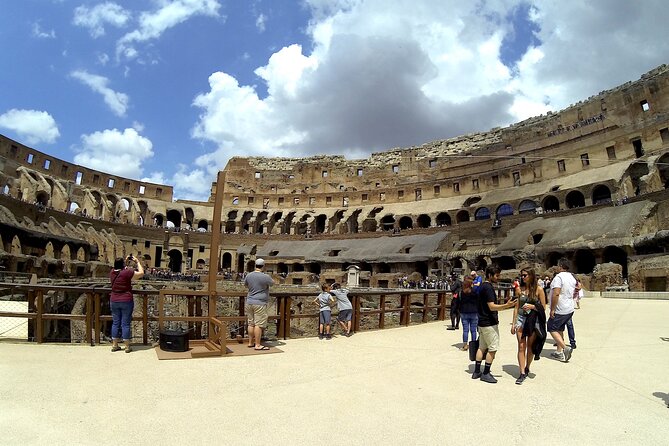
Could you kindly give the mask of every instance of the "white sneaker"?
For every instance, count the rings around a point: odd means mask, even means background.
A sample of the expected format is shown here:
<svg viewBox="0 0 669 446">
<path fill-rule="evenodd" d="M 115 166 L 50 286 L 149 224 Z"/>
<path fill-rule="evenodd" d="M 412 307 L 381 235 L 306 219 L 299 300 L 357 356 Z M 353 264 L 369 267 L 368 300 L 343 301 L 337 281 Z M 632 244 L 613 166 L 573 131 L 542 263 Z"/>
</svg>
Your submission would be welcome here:
<svg viewBox="0 0 669 446">
<path fill-rule="evenodd" d="M 551 355 L 556 359 L 560 361 L 566 362 L 565 360 L 565 356 L 564 352 L 557 352 L 554 354 Z"/>
<path fill-rule="evenodd" d="M 570 359 L 571 358 L 573 349 L 571 347 L 567 346 L 565 346 L 564 352 L 563 357 L 564 355 L 564 362 L 568 362 Z"/>
</svg>

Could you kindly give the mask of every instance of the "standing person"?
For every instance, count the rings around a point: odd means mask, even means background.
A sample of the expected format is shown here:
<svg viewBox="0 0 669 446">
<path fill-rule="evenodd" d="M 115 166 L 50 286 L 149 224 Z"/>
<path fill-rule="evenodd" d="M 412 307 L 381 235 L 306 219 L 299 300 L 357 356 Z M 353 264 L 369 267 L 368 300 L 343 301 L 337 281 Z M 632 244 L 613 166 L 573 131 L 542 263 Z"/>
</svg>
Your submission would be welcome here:
<svg viewBox="0 0 669 446">
<path fill-rule="evenodd" d="M 450 308 L 451 327 L 446 329 L 451 330 L 457 330 L 459 327 L 460 318 L 459 301 L 459 294 L 461 293 L 462 285 L 457 275 L 453 275 L 451 287 L 452 297 Z"/>
<path fill-rule="evenodd" d="M 319 332 L 318 336 L 320 340 L 324 337 L 329 340 L 331 339 L 331 309 L 330 305 L 335 302 L 330 293 L 330 285 L 326 283 L 321 285 L 322 291 L 313 302 L 319 304 L 320 307 L 319 312 Z"/>
<path fill-rule="evenodd" d="M 331 287 L 330 293 L 335 296 L 337 302 L 338 312 L 338 322 L 347 337 L 352 335 L 351 327 L 352 321 L 352 304 L 348 297 L 348 290 L 344 288 L 342 289 L 340 283 L 333 283 Z"/>
<path fill-rule="evenodd" d="M 569 346 L 566 346 L 562 334 L 567 324 L 572 318 L 574 310 L 574 301 L 573 296 L 576 285 L 576 280 L 573 274 L 569 273 L 569 264 L 567 258 L 561 258 L 558 262 L 557 269 L 558 273 L 552 281 L 551 286 L 550 318 L 548 319 L 547 328 L 553 338 L 556 342 L 557 350 L 553 356 L 559 360 L 567 362 L 571 359 L 573 349 Z"/>
<path fill-rule="evenodd" d="M 541 324 L 545 325 L 545 314 L 546 302 L 543 289 L 539 286 L 534 269 L 521 269 L 520 293 L 520 297 L 514 309 L 513 320 L 511 331 L 512 334 L 516 334 L 518 343 L 518 361 L 520 373 L 518 378 L 515 384 L 521 385 L 528 375 L 530 370 L 530 366 L 534 355 L 533 348 L 535 342 L 537 338 L 537 333 L 545 338 L 545 329 L 541 329 Z M 540 329 L 536 329 L 538 322 Z"/>
<path fill-rule="evenodd" d="M 134 302 L 132 292 L 132 281 L 143 276 L 144 272 L 143 266 L 131 254 L 126 259 L 120 258 L 115 259 L 114 266 L 109 276 L 111 283 L 110 305 L 112 316 L 112 346 L 111 351 L 115 352 L 120 350 L 119 341 L 122 338 L 125 345 L 125 352 L 129 354 L 132 350 L 130 345 L 131 341 L 131 325 L 132 315 L 134 308 Z"/>
<path fill-rule="evenodd" d="M 462 286 L 462 290 L 459 299 L 461 319 L 463 327 L 463 346 L 460 350 L 467 351 L 469 347 L 468 335 L 471 334 L 471 341 L 474 342 L 477 338 L 478 316 L 478 298 L 473 291 L 473 280 L 471 276 L 465 276 Z"/>
<path fill-rule="evenodd" d="M 480 379 L 485 382 L 490 383 L 496 383 L 497 379 L 489 372 L 496 353 L 499 347 L 498 311 L 509 309 L 515 306 L 516 300 L 515 298 L 504 304 L 496 304 L 496 294 L 493 284 L 498 282 L 501 270 L 498 266 L 489 266 L 486 270 L 486 280 L 480 287 L 478 298 L 478 318 L 479 348 L 476 354 L 475 368 L 471 379 Z M 484 356 L 485 353 L 485 367 L 481 373 L 481 366 Z"/>
<path fill-rule="evenodd" d="M 477 271 L 473 270 L 472 270 L 470 274 L 473 280 L 473 290 L 476 295 L 480 294 L 479 293 L 480 287 L 483 282 L 483 279 L 481 275 L 477 274 Z"/>
<path fill-rule="evenodd" d="M 245 276 L 244 283 L 248 290 L 245 306 L 245 311 L 248 317 L 248 325 L 249 343 L 248 347 L 257 350 L 268 350 L 270 348 L 261 344 L 263 330 L 266 328 L 268 317 L 269 287 L 274 284 L 273 278 L 263 272 L 264 261 L 261 257 L 255 260 L 255 270 Z"/>
</svg>

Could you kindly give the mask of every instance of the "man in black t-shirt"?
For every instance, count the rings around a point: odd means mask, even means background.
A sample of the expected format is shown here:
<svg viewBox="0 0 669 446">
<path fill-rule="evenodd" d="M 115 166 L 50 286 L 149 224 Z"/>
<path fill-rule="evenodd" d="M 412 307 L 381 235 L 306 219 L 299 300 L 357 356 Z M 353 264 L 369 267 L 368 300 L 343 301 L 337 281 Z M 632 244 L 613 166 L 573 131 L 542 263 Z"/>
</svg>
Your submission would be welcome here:
<svg viewBox="0 0 669 446">
<path fill-rule="evenodd" d="M 471 379 L 480 379 L 485 382 L 492 383 L 496 383 L 497 379 L 492 376 L 490 369 L 496 353 L 499 347 L 498 311 L 513 308 L 517 300 L 512 300 L 504 304 L 496 304 L 496 294 L 493 284 L 498 282 L 501 269 L 496 266 L 491 266 L 486 269 L 486 281 L 481 285 L 478 297 L 478 316 L 479 348 L 477 352 L 474 372 Z M 486 351 L 484 371 L 481 373 L 481 364 Z"/>
</svg>

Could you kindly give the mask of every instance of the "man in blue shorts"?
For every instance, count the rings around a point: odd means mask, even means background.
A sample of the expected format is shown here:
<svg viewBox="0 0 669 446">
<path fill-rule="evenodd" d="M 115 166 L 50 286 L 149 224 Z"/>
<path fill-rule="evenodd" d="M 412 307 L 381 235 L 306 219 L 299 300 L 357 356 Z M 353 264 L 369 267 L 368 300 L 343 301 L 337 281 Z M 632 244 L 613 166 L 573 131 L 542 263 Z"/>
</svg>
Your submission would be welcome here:
<svg viewBox="0 0 669 446">
<path fill-rule="evenodd" d="M 551 283 L 550 317 L 547 322 L 547 330 L 556 342 L 557 348 L 557 352 L 553 355 L 555 358 L 564 362 L 568 362 L 571 358 L 573 349 L 565 344 L 562 334 L 566 326 L 573 316 L 574 310 L 574 301 L 573 296 L 576 285 L 576 280 L 573 274 L 569 273 L 569 262 L 565 257 L 558 260 L 557 269 L 558 273 Z"/>
</svg>

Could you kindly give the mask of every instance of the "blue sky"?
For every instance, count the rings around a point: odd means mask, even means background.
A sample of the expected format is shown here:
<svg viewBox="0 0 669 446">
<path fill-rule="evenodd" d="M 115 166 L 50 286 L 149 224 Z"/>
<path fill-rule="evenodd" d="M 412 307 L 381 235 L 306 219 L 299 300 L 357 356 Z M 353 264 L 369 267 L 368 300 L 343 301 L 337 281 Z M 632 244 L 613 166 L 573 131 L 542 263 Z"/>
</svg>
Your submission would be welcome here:
<svg viewBox="0 0 669 446">
<path fill-rule="evenodd" d="M 630 2 L 626 0 L 554 1 L 344 0 L 139 0 L 126 1 L 68 0 L 0 0 L 0 47 L 4 63 L 0 75 L 0 133 L 68 161 L 123 176 L 174 185 L 176 198 L 206 200 L 217 171 L 233 156 L 279 156 L 298 157 L 322 154 L 343 154 L 349 159 L 366 157 L 371 153 L 503 126 L 562 107 L 628 81 L 669 60 L 669 28 L 663 23 L 667 6 L 660 0 Z"/>
</svg>

